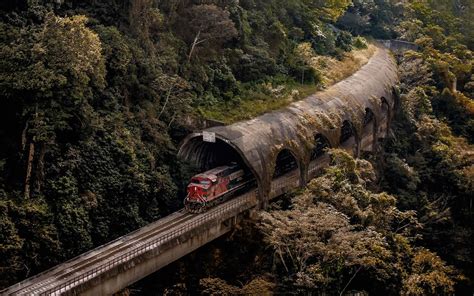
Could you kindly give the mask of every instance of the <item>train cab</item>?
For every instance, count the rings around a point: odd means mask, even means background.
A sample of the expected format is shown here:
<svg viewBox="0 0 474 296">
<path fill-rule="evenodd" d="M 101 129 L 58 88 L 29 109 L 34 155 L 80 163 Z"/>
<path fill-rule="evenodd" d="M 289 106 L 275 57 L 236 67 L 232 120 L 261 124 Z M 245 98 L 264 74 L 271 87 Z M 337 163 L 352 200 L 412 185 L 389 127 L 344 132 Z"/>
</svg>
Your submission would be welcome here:
<svg viewBox="0 0 474 296">
<path fill-rule="evenodd" d="M 197 213 L 203 211 L 207 208 L 220 202 L 226 199 L 237 190 L 245 187 L 248 183 L 244 170 L 238 165 L 234 163 L 226 166 L 221 166 L 199 174 L 192 177 L 187 187 L 187 195 L 184 201 L 184 205 L 188 211 Z"/>
<path fill-rule="evenodd" d="M 217 177 L 215 176 L 205 175 L 201 174 L 193 177 L 187 187 L 187 195 L 190 200 L 201 202 L 206 202 L 208 198 L 211 191 L 212 187 L 217 181 Z"/>
</svg>

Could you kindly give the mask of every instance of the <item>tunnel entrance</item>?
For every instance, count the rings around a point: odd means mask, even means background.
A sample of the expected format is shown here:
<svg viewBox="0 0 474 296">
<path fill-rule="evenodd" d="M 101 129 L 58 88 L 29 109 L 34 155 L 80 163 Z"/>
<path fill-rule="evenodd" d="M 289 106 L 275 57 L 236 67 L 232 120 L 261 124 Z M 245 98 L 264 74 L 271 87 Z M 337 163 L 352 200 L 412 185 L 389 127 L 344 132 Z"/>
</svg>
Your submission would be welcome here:
<svg viewBox="0 0 474 296">
<path fill-rule="evenodd" d="M 375 116 L 373 112 L 370 108 L 366 108 L 365 110 L 365 114 L 363 122 L 363 132 L 361 142 L 361 149 L 367 151 L 372 151 L 374 146 L 376 143 L 376 123 Z"/>
<path fill-rule="evenodd" d="M 256 178 L 255 174 L 252 171 L 236 149 L 222 139 L 216 138 L 215 143 L 207 142 L 203 141 L 202 136 L 197 136 L 192 138 L 181 147 L 180 153 L 181 157 L 197 167 L 200 172 L 203 172 L 219 166 L 228 165 L 236 163 L 241 167 L 250 178 Z"/>
<path fill-rule="evenodd" d="M 340 147 L 355 156 L 358 156 L 358 146 L 355 129 L 353 125 L 350 121 L 346 120 L 345 120 L 341 128 L 340 142 Z"/>
<path fill-rule="evenodd" d="M 298 167 L 298 163 L 296 159 L 296 158 L 291 151 L 287 149 L 282 149 L 277 156 L 275 164 L 275 168 L 273 176 L 273 179 L 277 178 L 291 171 L 295 170 L 299 173 Z"/>
</svg>

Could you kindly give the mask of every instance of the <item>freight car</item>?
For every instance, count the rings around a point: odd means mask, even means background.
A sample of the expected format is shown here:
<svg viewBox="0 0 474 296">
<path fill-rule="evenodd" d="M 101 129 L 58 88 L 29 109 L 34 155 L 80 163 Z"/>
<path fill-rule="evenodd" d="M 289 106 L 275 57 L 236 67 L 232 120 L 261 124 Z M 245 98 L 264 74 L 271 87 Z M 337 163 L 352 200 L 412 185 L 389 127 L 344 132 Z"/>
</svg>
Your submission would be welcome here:
<svg viewBox="0 0 474 296">
<path fill-rule="evenodd" d="M 238 164 L 233 163 L 229 165 L 217 167 L 208 171 L 199 174 L 192 177 L 190 184 L 187 187 L 187 195 L 184 201 L 184 205 L 187 210 L 192 213 L 201 213 L 213 206 L 248 188 L 255 183 L 250 174 L 245 172 Z"/>
</svg>

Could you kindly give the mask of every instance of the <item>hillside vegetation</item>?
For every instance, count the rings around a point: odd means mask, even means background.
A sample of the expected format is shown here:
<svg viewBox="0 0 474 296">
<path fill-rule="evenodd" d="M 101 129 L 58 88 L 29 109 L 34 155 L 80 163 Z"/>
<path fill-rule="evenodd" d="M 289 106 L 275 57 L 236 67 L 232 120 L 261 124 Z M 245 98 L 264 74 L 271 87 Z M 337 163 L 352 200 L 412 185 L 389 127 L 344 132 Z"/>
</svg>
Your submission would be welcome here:
<svg viewBox="0 0 474 296">
<path fill-rule="evenodd" d="M 374 49 L 367 40 L 397 38 L 419 44 L 420 52 L 408 52 L 400 58 L 402 103 L 392 130 L 393 138 L 384 143 L 384 153 L 370 156 L 372 164 L 333 152 L 337 160 L 324 176 L 312 181 L 304 193 L 294 196 L 289 206 L 263 214 L 249 238 L 254 248 L 239 248 L 246 240 L 229 241 L 227 251 L 213 245 L 215 258 L 201 257 L 200 270 L 184 281 L 179 275 L 172 284 L 184 282 L 184 291 L 200 291 L 204 294 L 227 293 L 279 292 L 312 293 L 353 290 L 406 295 L 447 294 L 472 291 L 473 192 L 474 90 L 473 62 L 474 36 L 474 6 L 471 1 L 315 0 L 223 0 L 130 0 L 102 1 L 80 0 L 20 0 L 0 2 L 0 289 L 155 220 L 181 207 L 184 186 L 196 169 L 176 158 L 178 143 L 205 118 L 232 122 L 278 108 L 343 79 L 367 62 Z M 213 266 L 213 260 L 226 251 L 248 259 L 249 270 L 229 259 L 228 265 Z M 294 228 L 294 219 L 308 225 L 289 242 L 284 241 L 288 225 Z M 331 199 L 335 195 L 348 202 L 347 207 Z M 304 244 L 307 253 L 294 256 Z M 322 217 L 334 223 L 318 224 Z"/>
<path fill-rule="evenodd" d="M 368 45 L 362 37 L 357 38 L 360 43 L 356 43 L 359 48 L 355 48 L 350 52 L 346 53 L 338 59 L 332 56 L 315 54 L 310 43 L 306 42 L 298 44 L 295 49 L 294 55 L 301 59 L 305 64 L 309 66 L 311 71 L 316 71 L 318 80 L 310 83 L 304 83 L 306 69 L 301 71 L 301 81 L 282 79 L 285 76 L 279 76 L 269 81 L 263 82 L 256 87 L 250 87 L 242 91 L 239 100 L 228 102 L 220 102 L 214 105 L 199 109 L 201 115 L 207 118 L 217 120 L 226 124 L 230 124 L 241 120 L 250 119 L 262 114 L 285 107 L 294 102 L 305 98 L 314 93 L 332 85 L 337 82 L 349 77 L 367 63 L 371 56 L 376 52 L 376 45 Z"/>
</svg>

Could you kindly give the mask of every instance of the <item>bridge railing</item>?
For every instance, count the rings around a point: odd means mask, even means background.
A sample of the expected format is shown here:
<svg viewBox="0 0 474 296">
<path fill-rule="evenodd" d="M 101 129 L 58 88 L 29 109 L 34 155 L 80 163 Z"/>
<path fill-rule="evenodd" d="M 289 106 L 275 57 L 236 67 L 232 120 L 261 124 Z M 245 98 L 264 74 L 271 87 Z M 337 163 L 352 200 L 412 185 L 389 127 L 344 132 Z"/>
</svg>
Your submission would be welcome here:
<svg viewBox="0 0 474 296">
<path fill-rule="evenodd" d="M 300 176 L 298 168 L 272 181 L 270 189 L 270 199 L 272 199 L 282 194 L 284 190 L 294 189 L 300 186 Z"/>
<path fill-rule="evenodd" d="M 308 167 L 308 175 L 310 179 L 311 179 L 317 175 L 317 173 L 325 167 L 329 165 L 330 161 L 330 158 L 328 154 L 326 152 L 325 154 L 310 162 L 309 166 Z"/>
<path fill-rule="evenodd" d="M 190 231 L 201 225 L 217 218 L 222 218 L 225 214 L 230 212 L 234 209 L 238 208 L 255 200 L 256 196 L 256 190 L 245 193 L 245 194 L 241 197 L 217 207 L 206 213 L 198 216 L 190 221 L 185 223 L 182 227 L 160 236 L 152 241 L 142 243 L 141 245 L 126 253 L 94 268 L 67 281 L 46 291 L 42 291 L 40 295 L 60 295 L 72 288 L 76 287 L 105 272 L 145 253 L 155 249 L 161 245 Z"/>
</svg>

